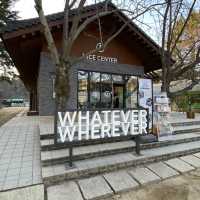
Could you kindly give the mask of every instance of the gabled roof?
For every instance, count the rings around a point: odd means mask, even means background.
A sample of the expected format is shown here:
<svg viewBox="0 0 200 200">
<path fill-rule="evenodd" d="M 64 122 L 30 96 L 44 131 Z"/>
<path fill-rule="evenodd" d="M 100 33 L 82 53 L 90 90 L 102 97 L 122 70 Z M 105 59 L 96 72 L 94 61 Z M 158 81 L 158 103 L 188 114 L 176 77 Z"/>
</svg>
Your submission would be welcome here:
<svg viewBox="0 0 200 200">
<path fill-rule="evenodd" d="M 3 28 L 0 32 L 0 36 L 4 39 L 8 37 L 4 38 L 5 35 L 9 35 L 9 33 L 19 32 L 20 31 L 30 29 L 34 27 L 40 29 L 41 29 L 40 25 L 41 25 L 39 18 L 34 18 L 30 19 L 22 20 L 17 20 L 9 22 L 7 26 Z M 141 40 L 144 40 L 150 48 L 153 48 L 155 52 L 156 51 L 159 56 L 160 54 L 160 46 L 153 40 L 141 29 L 133 22 L 131 20 L 130 22 L 127 26 L 130 30 L 135 32 Z M 86 16 L 94 15 L 94 13 L 97 9 L 100 11 L 104 9 L 105 9 L 105 2 L 101 2 L 101 3 L 91 5 L 83 7 L 82 13 L 83 17 L 88 17 Z M 60 13 L 50 14 L 52 15 L 47 15 L 47 19 L 50 25 L 51 23 L 52 25 L 53 26 L 57 26 L 56 22 L 61 21 L 62 21 L 64 16 L 63 12 L 58 12 Z M 126 15 L 119 11 L 117 13 L 119 18 L 120 15 L 124 20 L 125 21 L 130 20 Z M 107 5 L 107 9 L 117 9 L 115 5 L 110 2 Z M 70 11 L 70 17 L 74 17 L 77 13 L 77 9 L 74 9 Z M 19 34 L 16 34 L 19 36 L 20 32 Z"/>
<path fill-rule="evenodd" d="M 39 25 L 40 23 L 40 21 L 38 17 L 36 18 L 34 18 L 22 20 L 18 20 L 10 21 L 7 26 L 4 27 L 0 32 L 0 34 L 3 34 L 12 32 L 23 29 L 33 27 L 31 26 Z M 63 12 L 59 12 L 57 13 L 51 14 L 46 16 L 49 23 L 50 22 L 56 22 L 54 21 L 62 20 L 64 16 L 64 14 Z M 102 9 L 105 5 L 105 3 L 103 2 L 95 5 L 93 4 L 94 5 L 85 6 L 82 11 L 83 14 L 94 10 L 98 8 L 98 9 Z M 71 10 L 70 11 L 69 16 L 72 17 L 76 15 L 77 13 L 77 9 L 73 9 Z M 109 3 L 110 8 L 111 7 L 111 3 Z M 112 5 L 113 7 L 113 4 Z"/>
<path fill-rule="evenodd" d="M 11 21 L 4 29 L 0 31 L 0 36 L 4 44 L 20 74 L 21 78 L 27 87 L 36 87 L 37 83 L 37 79 L 39 67 L 40 54 L 44 40 L 42 33 L 41 35 L 42 26 L 38 17 L 31 19 Z M 121 37 L 122 41 L 128 45 L 131 50 L 135 48 L 139 56 L 143 57 L 143 64 L 145 72 L 156 70 L 161 68 L 161 50 L 158 44 L 156 43 L 122 12 L 119 9 L 118 11 L 106 16 L 102 18 L 102 23 L 104 18 L 105 20 L 110 19 L 110 21 L 108 20 L 109 27 L 105 26 L 105 30 L 114 24 L 118 30 L 123 24 L 129 20 L 128 24 L 119 37 Z M 108 10 L 118 9 L 111 3 L 106 4 L 104 2 L 93 5 L 86 6 L 82 10 L 82 19 L 95 15 L 97 11 L 102 12 L 105 8 L 105 4 Z M 64 17 L 63 12 L 59 12 L 59 13 L 48 15 L 47 18 L 50 27 L 52 31 L 56 34 L 62 30 L 63 18 Z M 77 13 L 77 9 L 73 9 L 70 13 L 70 21 Z M 102 25 L 107 25 L 105 24 L 103 22 Z"/>
</svg>

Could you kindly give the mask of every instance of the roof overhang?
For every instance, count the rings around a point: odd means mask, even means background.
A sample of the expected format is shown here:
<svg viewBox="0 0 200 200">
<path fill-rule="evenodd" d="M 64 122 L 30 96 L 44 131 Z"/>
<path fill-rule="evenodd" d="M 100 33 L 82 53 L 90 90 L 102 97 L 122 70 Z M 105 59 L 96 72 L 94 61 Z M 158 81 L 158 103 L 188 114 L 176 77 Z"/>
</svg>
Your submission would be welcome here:
<svg viewBox="0 0 200 200">
<path fill-rule="evenodd" d="M 32 77 L 27 79 L 26 77 L 29 72 L 29 74 L 33 73 L 36 67 L 35 65 L 38 65 L 39 59 L 40 54 L 35 50 L 39 51 L 42 38 L 41 35 L 42 27 L 38 18 L 33 18 L 35 19 L 21 20 L 10 22 L 8 26 L 0 33 L 0 36 L 5 44 L 6 48 L 14 62 L 21 75 L 24 82 L 30 85 L 32 84 L 30 80 L 34 82 L 37 80 L 37 75 L 32 75 Z M 157 43 L 156 43 L 123 13 L 119 11 L 109 14 L 118 22 L 119 26 L 128 20 L 130 21 L 124 30 L 128 35 L 129 40 L 137 41 L 147 52 L 149 59 L 145 62 L 145 72 L 153 71 L 161 68 L 161 49 Z M 46 16 L 50 27 L 52 31 L 61 28 L 63 24 L 63 12 Z M 83 9 L 82 14 L 82 20 L 95 14 L 96 14 L 97 8 L 101 13 L 101 10 L 105 9 L 105 3 L 99 3 L 99 4 L 87 6 Z M 32 42 L 33 46 L 29 51 L 35 52 L 29 60 L 34 63 L 31 64 L 32 67 L 28 68 L 25 65 L 29 64 L 27 60 L 22 58 L 22 54 L 26 57 L 28 54 L 27 47 L 25 51 L 23 49 L 26 44 L 30 42 L 29 40 L 33 40 L 35 42 Z M 76 14 L 76 8 L 70 12 L 70 19 L 71 21 Z M 111 3 L 108 4 L 108 9 L 116 9 L 116 7 Z M 22 42 L 26 40 L 26 43 Z"/>
</svg>

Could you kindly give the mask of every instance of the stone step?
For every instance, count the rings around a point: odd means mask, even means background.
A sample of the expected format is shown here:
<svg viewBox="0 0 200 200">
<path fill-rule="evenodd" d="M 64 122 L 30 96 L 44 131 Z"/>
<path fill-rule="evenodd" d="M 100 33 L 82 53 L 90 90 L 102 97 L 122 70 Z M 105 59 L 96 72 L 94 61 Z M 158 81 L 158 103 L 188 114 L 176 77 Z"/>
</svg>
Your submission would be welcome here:
<svg viewBox="0 0 200 200">
<path fill-rule="evenodd" d="M 73 157 L 74 161 L 102 156 L 121 153 L 126 152 L 134 152 L 135 150 L 135 143 L 132 139 L 128 141 L 124 141 L 109 143 L 99 144 L 95 144 L 86 146 L 74 147 L 73 150 Z M 177 144 L 190 142 L 195 141 L 199 141 L 200 139 L 200 134 L 190 133 L 192 134 L 185 134 L 173 135 L 171 139 L 166 141 L 141 144 L 141 149 L 146 149 L 155 148 Z M 64 163 L 68 161 L 69 159 L 69 150 L 66 146 L 62 149 L 50 150 L 51 151 L 44 150 L 41 152 L 41 156 L 42 166 L 46 166 L 54 164 Z"/>
<path fill-rule="evenodd" d="M 187 126 L 181 126 L 173 127 L 173 134 L 177 134 L 188 133 L 196 132 L 200 132 L 200 125 L 189 125 Z"/>
<path fill-rule="evenodd" d="M 126 136 L 122 137 L 124 136 L 120 137 L 110 138 L 106 138 L 99 140 L 100 139 L 94 140 L 83 140 L 74 144 L 74 146 L 84 146 L 96 144 L 110 143 L 114 142 L 125 141 L 132 139 L 132 136 L 128 137 Z M 180 127 L 175 127 L 173 132 L 173 136 L 174 135 L 178 135 L 183 134 L 184 137 L 178 137 L 178 139 L 184 139 L 185 136 L 186 138 L 187 139 L 184 141 L 182 142 L 193 141 L 193 139 L 191 140 L 188 138 L 191 137 L 186 135 L 189 134 L 193 137 L 192 133 L 198 134 L 199 133 L 200 135 L 200 128 L 199 126 L 195 126 L 194 129 L 190 127 L 186 127 L 183 129 Z M 69 143 L 66 143 L 58 145 L 54 145 L 54 139 L 50 138 L 44 138 L 40 140 L 41 142 L 41 147 L 42 151 L 46 151 L 53 150 L 61 149 L 65 148 L 69 146 Z M 153 142 L 153 148 L 155 144 L 157 146 L 163 145 L 163 143 L 159 143 L 159 144 Z M 151 145 L 147 145 L 148 148 L 152 146 Z M 176 139 L 176 136 L 172 137 Z M 198 138 L 198 135 L 194 135 L 197 136 Z M 166 142 L 165 140 L 164 144 Z M 52 136 L 53 138 L 53 135 Z"/>
<path fill-rule="evenodd" d="M 133 136 L 123 136 L 119 137 L 111 138 L 108 137 L 103 139 L 85 140 L 78 141 L 78 138 L 76 137 L 74 137 L 76 142 L 72 145 L 76 147 L 81 146 L 85 146 L 97 144 L 111 143 L 116 142 L 123 141 L 127 141 L 133 138 Z M 40 140 L 41 144 L 41 150 L 44 151 L 56 150 L 66 148 L 69 146 L 71 142 L 67 142 L 62 144 L 56 145 L 54 145 L 54 139 L 42 139 Z"/>
<path fill-rule="evenodd" d="M 128 140 L 130 141 L 125 141 L 109 143 L 99 144 L 95 144 L 86 146 L 74 147 L 73 150 L 73 160 L 81 160 L 91 158 L 108 155 L 116 154 L 126 152 L 134 151 L 135 147 L 135 142 L 132 140 Z M 47 151 L 42 151 L 41 153 L 41 157 L 42 165 L 45 166 L 56 164 L 65 163 L 69 161 L 69 150 L 70 149 L 67 148 L 63 149 Z"/>
<path fill-rule="evenodd" d="M 57 183 L 61 181 L 90 176 L 93 175 L 99 174 L 129 167 L 152 163 L 153 162 L 161 161 L 186 155 L 199 152 L 200 150 L 200 141 L 194 141 L 192 142 L 178 144 L 162 147 L 150 149 L 142 150 L 140 156 L 139 156 L 132 152 L 123 153 L 112 155 L 102 156 L 95 158 L 86 159 L 84 160 L 74 161 L 74 167 L 72 168 L 69 167 L 67 162 L 64 164 L 59 164 L 48 166 L 42 166 L 42 174 L 44 183 L 48 186 Z"/>
<path fill-rule="evenodd" d="M 199 119 L 197 120 L 193 120 L 183 121 L 175 122 L 177 121 L 173 122 L 172 120 L 171 124 L 173 127 L 182 126 L 189 126 L 196 125 L 200 125 L 200 120 Z"/>
<path fill-rule="evenodd" d="M 113 194 L 120 194 L 121 192 L 125 192 L 132 191 L 136 189 L 140 188 L 145 185 L 150 185 L 153 183 L 158 183 L 162 181 L 179 175 L 185 173 L 191 172 L 200 166 L 199 154 L 195 154 L 193 155 L 185 156 L 178 158 L 171 159 L 164 162 L 159 162 L 138 167 L 125 168 L 124 170 L 119 170 L 112 172 L 73 181 L 74 180 L 66 181 L 46 188 L 48 200 L 62 199 L 69 200 L 73 199 L 80 200 L 90 200 L 103 199 L 106 197 L 112 199 Z"/>
<path fill-rule="evenodd" d="M 46 139 L 53 139 L 54 137 L 54 133 L 49 133 L 51 132 L 47 133 L 41 133 L 40 131 L 40 139 L 43 139 L 41 140 Z"/>
<path fill-rule="evenodd" d="M 168 141 L 156 142 L 156 140 L 150 142 L 152 143 L 143 144 L 142 147 L 143 149 L 148 148 L 159 147 L 164 145 L 175 144 L 184 142 L 188 142 L 196 140 L 198 140 L 200 136 L 200 133 L 196 132 L 195 133 L 191 133 L 175 134 L 172 136 L 171 140 Z M 44 151 L 48 151 L 61 149 L 66 148 L 70 145 L 68 144 L 58 145 L 54 145 L 54 140 L 52 139 L 42 139 L 44 140 L 40 140 L 41 146 L 41 150 Z M 104 144 L 105 142 L 110 143 L 114 142 L 112 141 L 114 140 L 108 140 L 111 138 L 107 138 L 107 140 L 107 141 L 97 140 L 96 142 L 95 140 L 85 141 L 79 144 L 76 143 L 75 146 L 86 146 L 92 144 L 97 144 L 99 143 Z M 120 141 L 126 141 L 132 139 L 130 138 L 116 138 L 115 142 Z M 141 142 L 144 143 L 146 142 Z"/>
</svg>

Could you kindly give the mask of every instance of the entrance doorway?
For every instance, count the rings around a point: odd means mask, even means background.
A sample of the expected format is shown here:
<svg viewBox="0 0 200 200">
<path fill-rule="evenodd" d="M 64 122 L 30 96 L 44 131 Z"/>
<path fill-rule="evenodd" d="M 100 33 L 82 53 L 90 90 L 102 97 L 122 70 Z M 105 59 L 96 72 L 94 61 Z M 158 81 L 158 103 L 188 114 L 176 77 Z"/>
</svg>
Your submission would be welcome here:
<svg viewBox="0 0 200 200">
<path fill-rule="evenodd" d="M 117 109 L 132 108 L 136 108 L 138 104 L 137 100 L 138 88 L 138 80 L 136 76 L 122 75 L 113 74 L 100 72 L 78 71 L 78 108 L 81 109 L 110 109 L 114 108 Z"/>
<path fill-rule="evenodd" d="M 124 85 L 114 84 L 113 85 L 113 91 L 114 95 L 113 102 L 113 108 L 124 108 Z"/>
</svg>

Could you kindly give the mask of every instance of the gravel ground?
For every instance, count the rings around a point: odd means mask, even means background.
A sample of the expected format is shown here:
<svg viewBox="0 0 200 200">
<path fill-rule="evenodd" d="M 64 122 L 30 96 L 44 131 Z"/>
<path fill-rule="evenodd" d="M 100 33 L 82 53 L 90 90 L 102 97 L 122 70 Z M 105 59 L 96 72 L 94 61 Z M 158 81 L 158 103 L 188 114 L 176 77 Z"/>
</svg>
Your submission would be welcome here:
<svg viewBox="0 0 200 200">
<path fill-rule="evenodd" d="M 111 198 L 105 199 L 108 200 L 199 200 L 200 198 L 200 169 L 197 170 L 177 177 L 171 178 L 159 183 L 155 183 L 153 184 L 147 185 L 137 190 L 135 190 L 117 195 Z"/>
<path fill-rule="evenodd" d="M 0 126 L 1 126 L 9 120 L 15 116 L 19 113 L 24 111 L 28 108 L 22 107 L 4 107 L 6 108 L 1 108 L 0 111 Z"/>
</svg>

